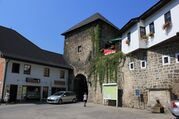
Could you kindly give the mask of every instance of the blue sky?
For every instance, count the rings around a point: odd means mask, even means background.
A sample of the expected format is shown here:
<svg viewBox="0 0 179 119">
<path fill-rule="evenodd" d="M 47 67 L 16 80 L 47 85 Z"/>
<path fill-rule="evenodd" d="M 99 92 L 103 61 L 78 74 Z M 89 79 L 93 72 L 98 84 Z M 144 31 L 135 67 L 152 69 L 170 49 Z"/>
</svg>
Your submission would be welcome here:
<svg viewBox="0 0 179 119">
<path fill-rule="evenodd" d="M 160 0 L 0 0 L 0 25 L 3 26 L 14 29 L 15 30 L 24 36 L 38 46 L 43 49 L 63 54 L 64 37 L 60 34 L 67 30 L 74 25 L 97 12 L 101 13 L 105 17 L 115 25 L 120 28 L 132 18 L 140 15 L 157 2 Z"/>
</svg>

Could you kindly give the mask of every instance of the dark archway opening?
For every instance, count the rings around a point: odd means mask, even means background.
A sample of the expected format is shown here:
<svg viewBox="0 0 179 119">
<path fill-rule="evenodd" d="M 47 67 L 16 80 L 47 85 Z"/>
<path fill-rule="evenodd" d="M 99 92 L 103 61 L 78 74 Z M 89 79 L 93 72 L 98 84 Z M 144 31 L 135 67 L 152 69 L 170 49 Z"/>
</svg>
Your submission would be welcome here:
<svg viewBox="0 0 179 119">
<path fill-rule="evenodd" d="M 79 101 L 83 101 L 83 97 L 84 93 L 87 93 L 88 95 L 88 88 L 86 78 L 84 75 L 80 74 L 79 74 L 75 77 L 74 84 L 74 90 L 76 94 L 78 102 Z"/>
</svg>

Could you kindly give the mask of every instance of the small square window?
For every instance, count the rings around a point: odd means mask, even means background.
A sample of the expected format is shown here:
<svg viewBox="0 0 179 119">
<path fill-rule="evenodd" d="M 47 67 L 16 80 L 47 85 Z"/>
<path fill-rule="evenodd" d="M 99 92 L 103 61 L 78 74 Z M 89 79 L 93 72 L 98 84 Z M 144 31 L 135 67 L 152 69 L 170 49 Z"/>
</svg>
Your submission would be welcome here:
<svg viewBox="0 0 179 119">
<path fill-rule="evenodd" d="M 44 77 L 49 77 L 50 75 L 50 69 L 48 68 L 44 68 Z"/>
<path fill-rule="evenodd" d="M 176 53 L 176 63 L 179 63 L 179 53 Z"/>
<path fill-rule="evenodd" d="M 61 70 L 60 73 L 60 79 L 64 79 L 65 77 L 65 71 Z"/>
<path fill-rule="evenodd" d="M 162 60 L 163 65 L 169 65 L 170 63 L 170 56 L 164 56 L 163 55 Z"/>
<path fill-rule="evenodd" d="M 78 46 L 78 52 L 82 52 L 82 46 Z"/>
<path fill-rule="evenodd" d="M 130 62 L 129 64 L 129 68 L 130 70 L 134 70 L 134 62 Z"/>
<path fill-rule="evenodd" d="M 31 65 L 25 64 L 24 67 L 24 74 L 30 74 L 31 72 Z"/>
<path fill-rule="evenodd" d="M 146 61 L 144 60 L 140 62 L 141 68 L 142 69 L 146 69 Z"/>
<path fill-rule="evenodd" d="M 12 73 L 19 73 L 20 71 L 20 64 L 18 63 L 13 63 L 12 66 Z"/>
</svg>

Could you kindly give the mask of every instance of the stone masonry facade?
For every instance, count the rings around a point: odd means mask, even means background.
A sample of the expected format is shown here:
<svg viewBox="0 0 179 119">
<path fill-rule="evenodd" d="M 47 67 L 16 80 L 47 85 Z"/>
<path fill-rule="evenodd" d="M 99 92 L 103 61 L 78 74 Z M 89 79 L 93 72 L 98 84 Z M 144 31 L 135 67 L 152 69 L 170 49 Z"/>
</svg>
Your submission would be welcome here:
<svg viewBox="0 0 179 119">
<path fill-rule="evenodd" d="M 118 84 L 120 89 L 123 90 L 122 100 L 122 105 L 127 107 L 138 108 L 142 108 L 142 109 L 153 106 L 155 103 L 156 99 L 160 99 L 161 103 L 166 107 L 170 101 L 173 93 L 179 96 L 179 63 L 176 63 L 175 54 L 179 52 L 179 41 L 175 40 L 167 43 L 162 43 L 156 46 L 152 47 L 148 49 L 141 49 L 128 54 L 123 67 L 121 71 L 119 67 L 118 76 Z M 93 46 L 91 30 L 95 28 L 98 23 L 101 27 L 101 32 L 100 47 L 103 48 L 106 41 L 115 38 L 119 37 L 118 31 L 109 25 L 103 22 L 96 22 L 73 31 L 65 35 L 65 44 L 64 55 L 69 64 L 73 66 L 74 70 L 74 75 L 73 80 L 79 73 L 85 76 L 87 81 L 89 94 L 89 101 L 92 101 L 96 103 L 102 103 L 102 96 L 101 87 L 98 83 L 96 88 L 92 85 L 88 82 L 93 82 L 94 78 L 93 77 L 88 77 L 90 72 L 90 63 L 92 59 L 95 55 Z M 166 55 L 170 56 L 171 63 L 168 65 L 162 65 L 162 57 Z M 129 70 L 129 63 L 134 61 L 134 70 Z M 146 61 L 146 68 L 141 69 L 141 61 Z M 140 95 L 136 95 L 136 90 L 140 90 Z"/>
<path fill-rule="evenodd" d="M 64 54 L 65 58 L 69 64 L 73 66 L 74 70 L 74 76 L 78 76 L 76 75 L 80 74 L 84 75 L 87 79 L 87 82 L 93 82 L 93 75 L 92 77 L 88 77 L 90 72 L 89 69 L 90 63 L 95 55 L 95 50 L 93 46 L 91 29 L 96 29 L 94 28 L 98 25 L 98 23 L 101 28 L 101 34 L 100 43 L 100 47 L 104 47 L 106 41 L 119 37 L 119 31 L 114 28 L 108 24 L 102 21 L 97 21 L 95 22 L 90 24 L 82 27 L 70 33 L 65 35 Z M 88 92 L 89 101 L 92 101 L 96 103 L 102 103 L 102 95 L 101 90 L 99 84 L 98 85 L 96 91 L 94 86 L 88 83 L 88 88 L 89 94 Z M 81 50 L 80 52 L 77 50 Z"/>
<path fill-rule="evenodd" d="M 177 40 L 168 42 L 167 43 L 163 43 L 153 47 L 146 50 L 139 50 L 132 53 L 127 57 L 125 64 L 122 71 L 124 72 L 123 86 L 123 106 L 138 108 L 145 108 L 150 107 L 154 105 L 156 99 L 159 99 L 164 106 L 167 106 L 172 98 L 173 94 L 179 96 L 179 63 L 176 62 L 176 56 L 175 58 L 176 53 L 179 53 L 179 43 L 178 38 Z M 163 65 L 162 60 L 163 55 L 164 56 L 169 56 L 170 64 L 166 65 Z M 141 60 L 145 60 L 147 64 L 145 69 L 141 69 L 141 65 L 140 62 Z M 129 70 L 129 64 L 130 62 L 134 62 L 134 70 Z M 140 90 L 140 92 L 142 95 L 142 100 L 141 98 L 141 94 L 140 96 L 136 96 L 136 90 Z"/>
</svg>

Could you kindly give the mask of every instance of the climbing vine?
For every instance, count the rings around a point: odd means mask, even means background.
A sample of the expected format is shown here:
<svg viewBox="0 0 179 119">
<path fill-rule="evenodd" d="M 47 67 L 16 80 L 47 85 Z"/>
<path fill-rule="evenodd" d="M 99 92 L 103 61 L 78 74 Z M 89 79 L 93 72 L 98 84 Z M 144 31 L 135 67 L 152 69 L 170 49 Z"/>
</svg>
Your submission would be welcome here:
<svg viewBox="0 0 179 119">
<path fill-rule="evenodd" d="M 117 82 L 118 68 L 122 68 L 119 65 L 124 62 L 125 58 L 125 54 L 124 56 L 122 52 L 119 52 L 104 56 L 100 51 L 100 46 L 101 30 L 100 25 L 96 25 L 94 29 L 91 29 L 92 42 L 93 46 L 93 60 L 91 61 L 90 68 L 90 72 L 89 77 L 93 76 L 93 84 L 96 91 L 97 84 L 99 80 L 100 87 L 104 83 L 108 83 Z"/>
</svg>

